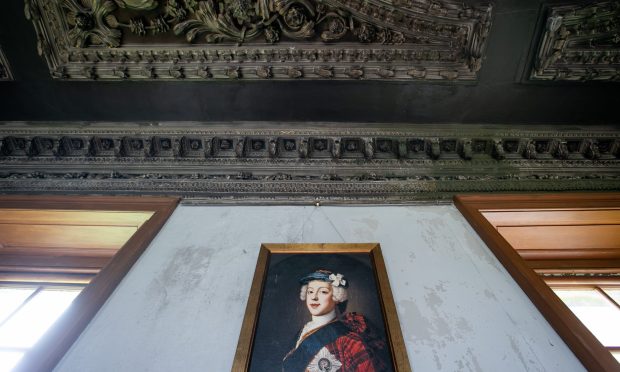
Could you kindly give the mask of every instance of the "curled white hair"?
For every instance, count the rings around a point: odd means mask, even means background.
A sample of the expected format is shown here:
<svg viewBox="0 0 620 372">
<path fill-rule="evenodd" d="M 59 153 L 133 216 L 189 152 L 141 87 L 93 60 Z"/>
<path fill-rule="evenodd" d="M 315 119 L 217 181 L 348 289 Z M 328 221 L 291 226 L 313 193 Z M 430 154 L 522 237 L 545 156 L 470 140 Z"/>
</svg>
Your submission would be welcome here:
<svg viewBox="0 0 620 372">
<path fill-rule="evenodd" d="M 347 289 L 341 286 L 335 287 L 330 285 L 332 289 L 332 296 L 333 300 L 337 303 L 341 303 L 348 300 L 348 298 Z M 305 302 L 307 295 L 307 291 L 308 285 L 306 284 L 301 287 L 300 294 L 300 299 Z"/>
</svg>

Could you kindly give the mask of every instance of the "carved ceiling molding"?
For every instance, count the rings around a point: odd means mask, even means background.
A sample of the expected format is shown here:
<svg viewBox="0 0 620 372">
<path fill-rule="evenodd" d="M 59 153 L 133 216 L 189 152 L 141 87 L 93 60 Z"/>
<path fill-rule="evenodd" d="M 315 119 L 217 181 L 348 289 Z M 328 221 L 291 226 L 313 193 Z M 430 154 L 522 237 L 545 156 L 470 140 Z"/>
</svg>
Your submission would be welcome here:
<svg viewBox="0 0 620 372">
<path fill-rule="evenodd" d="M 602 1 L 588 2 L 580 1 L 572 5 L 560 5 L 547 7 L 543 33 L 537 50 L 533 67 L 530 74 L 530 80 L 563 81 L 620 81 L 620 1 Z"/>
<path fill-rule="evenodd" d="M 8 60 L 1 46 L 0 47 L 0 81 L 12 81 L 13 77 L 11 71 L 8 61 Z"/>
<path fill-rule="evenodd" d="M 473 192 L 575 191 L 620 190 L 620 132 L 614 127 L 577 128 L 549 127 L 534 130 L 527 127 L 426 125 L 404 128 L 358 124 L 321 123 L 309 129 L 296 129 L 294 124 L 239 123 L 224 125 L 216 123 L 6 123 L 0 123 L 0 190 L 5 193 L 59 193 L 156 194 L 175 195 L 211 202 L 309 202 L 314 201 L 375 203 L 429 200 L 447 200 L 457 193 Z"/>
<path fill-rule="evenodd" d="M 366 79 L 451 82 L 462 81 L 475 81 L 483 59 L 484 51 L 491 24 L 491 6 L 484 4 L 473 6 L 450 0 L 249 0 L 200 1 L 192 0 L 25 0 L 26 17 L 33 22 L 38 39 L 38 51 L 47 60 L 52 76 L 57 79 L 154 80 L 275 79 Z"/>
</svg>

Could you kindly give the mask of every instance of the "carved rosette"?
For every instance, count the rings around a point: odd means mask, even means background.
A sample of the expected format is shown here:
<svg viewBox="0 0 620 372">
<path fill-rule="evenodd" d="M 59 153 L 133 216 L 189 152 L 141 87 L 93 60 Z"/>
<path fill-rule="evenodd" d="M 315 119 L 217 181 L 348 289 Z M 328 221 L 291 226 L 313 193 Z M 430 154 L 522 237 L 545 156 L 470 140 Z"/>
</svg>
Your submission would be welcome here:
<svg viewBox="0 0 620 372">
<path fill-rule="evenodd" d="M 470 126 L 459 130 L 417 125 L 414 130 L 392 129 L 375 129 L 362 125 L 348 125 L 339 130 L 336 122 L 324 129 L 279 130 L 266 128 L 248 129 L 206 129 L 214 126 L 204 124 L 149 126 L 131 125 L 91 126 L 80 123 L 69 125 L 38 123 L 31 125 L 0 123 L 0 186 L 4 192 L 78 192 L 170 194 L 231 200 L 289 198 L 309 201 L 318 196 L 333 199 L 369 201 L 443 199 L 462 192 L 605 190 L 620 190 L 620 137 L 615 129 L 601 130 L 548 128 L 539 130 L 519 130 L 509 127 L 492 129 Z"/>
<path fill-rule="evenodd" d="M 414 0 L 387 2 L 379 0 L 152 0 L 26 0 L 26 16 L 33 21 L 39 41 L 39 51 L 47 60 L 53 77 L 63 79 L 148 79 L 181 80 L 238 79 L 374 79 L 397 80 L 476 81 L 491 23 L 491 5 L 470 6 L 457 1 Z"/>
<path fill-rule="evenodd" d="M 574 5 L 551 6 L 547 9 L 544 24 L 544 28 L 530 75 L 530 80 L 563 81 L 620 81 L 620 1 L 603 1 L 585 2 L 581 1 Z"/>
</svg>

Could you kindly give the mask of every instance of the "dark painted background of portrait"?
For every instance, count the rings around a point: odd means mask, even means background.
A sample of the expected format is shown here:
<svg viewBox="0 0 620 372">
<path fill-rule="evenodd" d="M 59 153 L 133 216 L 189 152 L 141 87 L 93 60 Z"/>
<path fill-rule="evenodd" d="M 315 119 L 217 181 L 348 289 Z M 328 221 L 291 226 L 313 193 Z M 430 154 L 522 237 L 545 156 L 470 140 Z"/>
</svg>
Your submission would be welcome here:
<svg viewBox="0 0 620 372">
<path fill-rule="evenodd" d="M 342 274 L 349 280 L 347 312 L 357 312 L 368 318 L 379 335 L 386 336 L 377 287 L 369 254 L 271 254 L 258 321 L 251 358 L 250 372 L 280 371 L 283 357 L 293 348 L 297 334 L 304 325 L 311 320 L 311 316 L 305 305 L 305 302 L 300 300 L 300 286 L 298 280 L 305 275 L 318 269 L 325 269 Z"/>
</svg>

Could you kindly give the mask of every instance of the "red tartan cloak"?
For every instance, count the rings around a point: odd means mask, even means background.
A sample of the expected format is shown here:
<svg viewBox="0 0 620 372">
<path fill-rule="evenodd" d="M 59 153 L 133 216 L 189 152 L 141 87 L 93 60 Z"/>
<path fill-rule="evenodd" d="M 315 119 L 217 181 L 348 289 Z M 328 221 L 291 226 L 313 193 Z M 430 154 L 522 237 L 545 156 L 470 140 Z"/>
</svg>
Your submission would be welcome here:
<svg viewBox="0 0 620 372">
<path fill-rule="evenodd" d="M 310 333 L 301 343 L 298 348 L 294 349 L 283 359 L 283 372 L 304 372 L 314 358 L 323 346 L 342 364 L 338 372 L 377 372 L 392 371 L 387 348 L 384 338 L 377 336 L 368 325 L 367 319 L 357 313 L 347 313 L 342 317 Z"/>
</svg>

